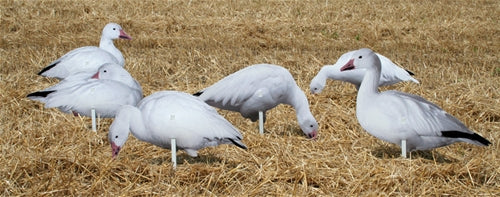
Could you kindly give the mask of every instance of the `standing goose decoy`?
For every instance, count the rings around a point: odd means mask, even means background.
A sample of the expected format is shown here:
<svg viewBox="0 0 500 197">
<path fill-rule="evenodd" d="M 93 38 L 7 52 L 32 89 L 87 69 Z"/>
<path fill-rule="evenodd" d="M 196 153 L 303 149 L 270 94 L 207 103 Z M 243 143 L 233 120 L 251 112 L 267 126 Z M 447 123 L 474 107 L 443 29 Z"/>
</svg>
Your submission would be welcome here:
<svg viewBox="0 0 500 197">
<path fill-rule="evenodd" d="M 419 96 L 397 91 L 389 91 L 379 92 L 377 88 L 380 80 L 381 68 L 381 63 L 378 57 L 372 50 L 364 48 L 357 51 L 353 54 L 351 59 L 339 70 L 344 71 L 360 69 L 365 69 L 366 71 L 357 95 L 356 108 L 356 115 L 359 123 L 367 132 L 376 137 L 385 141 L 399 145 L 402 149 L 402 155 L 406 158 L 406 151 L 422 150 L 426 150 L 444 146 L 457 142 L 465 142 L 481 146 L 488 146 L 491 142 L 470 130 L 461 122 L 436 105 Z"/>
<path fill-rule="evenodd" d="M 115 23 L 109 23 L 103 29 L 100 42 L 99 47 L 91 46 L 81 47 L 73 50 L 67 53 L 58 59 L 54 61 L 40 71 L 38 75 L 63 79 L 73 74 L 84 72 L 90 76 L 95 73 L 100 66 L 106 63 L 116 63 L 123 67 L 125 63 L 122 53 L 113 45 L 113 40 L 118 38 L 122 39 L 131 40 L 132 38 L 124 32 L 121 26 Z"/>
<path fill-rule="evenodd" d="M 143 98 L 142 90 L 138 82 L 121 66 L 113 63 L 109 63 L 101 66 L 98 71 L 91 77 L 87 77 L 87 73 L 78 73 L 68 78 L 63 80 L 57 84 L 44 90 L 31 93 L 27 95 L 28 98 L 40 101 L 44 103 L 46 108 L 58 107 L 61 111 L 68 113 L 72 111 L 75 115 L 79 114 L 85 116 L 91 117 L 91 112 L 93 108 L 101 117 L 110 118 L 114 117 L 118 109 L 123 105 L 135 105 Z"/>
<path fill-rule="evenodd" d="M 358 90 L 364 75 L 365 71 L 361 69 L 341 72 L 340 68 L 346 64 L 349 60 L 355 51 L 351 51 L 342 55 L 337 61 L 334 65 L 326 65 L 322 67 L 318 73 L 312 80 L 310 84 L 310 89 L 311 93 L 315 94 L 319 94 L 324 88 L 326 83 L 327 78 L 334 80 L 338 80 L 348 82 L 354 84 Z M 420 82 L 412 77 L 413 73 L 398 66 L 385 56 L 375 53 L 379 58 L 381 62 L 381 73 L 380 80 L 378 86 L 385 86 L 392 85 L 399 82 L 404 81 L 411 81 L 418 84 Z"/>
<path fill-rule="evenodd" d="M 185 151 L 189 156 L 194 157 L 198 155 L 197 150 L 211 146 L 216 146 L 222 144 L 233 144 L 243 149 L 247 149 L 246 145 L 241 142 L 243 137 L 240 133 L 234 126 L 221 116 L 217 112 L 214 108 L 208 105 L 198 98 L 186 93 L 174 91 L 161 91 L 153 94 L 140 101 L 137 107 L 126 105 L 121 108 L 117 114 L 115 119 L 111 125 L 108 137 L 112 148 L 112 157 L 116 157 L 128 138 L 130 132 L 138 139 L 166 149 L 170 148 L 171 139 L 176 139 L 176 147 Z"/>
<path fill-rule="evenodd" d="M 209 87 L 199 92 L 194 94 L 212 106 L 227 110 L 239 112 L 243 117 L 248 118 L 255 122 L 259 120 L 260 131 L 263 132 L 263 124 L 265 120 L 265 112 L 273 108 L 282 103 L 293 106 L 296 111 L 297 119 L 301 129 L 309 138 L 316 139 L 318 132 L 318 123 L 310 112 L 308 100 L 305 94 L 297 85 L 293 77 L 288 70 L 280 66 L 268 64 L 256 64 L 242 69 L 226 77 Z M 261 116 L 258 115 L 261 111 Z"/>
</svg>

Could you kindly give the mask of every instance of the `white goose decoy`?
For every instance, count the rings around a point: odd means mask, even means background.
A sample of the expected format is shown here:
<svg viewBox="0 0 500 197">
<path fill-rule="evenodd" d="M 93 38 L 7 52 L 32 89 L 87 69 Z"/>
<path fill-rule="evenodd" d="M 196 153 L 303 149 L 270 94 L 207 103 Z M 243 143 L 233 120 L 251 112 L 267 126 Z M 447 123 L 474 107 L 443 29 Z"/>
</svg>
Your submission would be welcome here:
<svg viewBox="0 0 500 197">
<path fill-rule="evenodd" d="M 210 105 L 219 108 L 239 112 L 244 117 L 256 122 L 259 118 L 259 112 L 263 112 L 262 121 L 260 121 L 261 129 L 265 118 L 265 112 L 281 103 L 287 104 L 293 106 L 296 111 L 297 120 L 303 132 L 309 137 L 313 139 L 317 137 L 318 129 L 318 123 L 310 112 L 308 100 L 305 94 L 297 85 L 293 77 L 288 70 L 280 66 L 268 64 L 256 64 L 242 69 L 226 77 L 209 87 L 193 95 L 199 97 Z"/>
<path fill-rule="evenodd" d="M 448 145 L 457 142 L 465 142 L 481 146 L 487 146 L 491 143 L 484 138 L 470 130 L 460 121 L 446 112 L 436 105 L 419 96 L 396 91 L 389 91 L 379 92 L 377 88 L 380 80 L 381 64 L 379 59 L 372 50 L 364 48 L 357 51 L 352 55 L 352 59 L 340 69 L 343 71 L 362 69 L 366 70 L 364 77 L 358 92 L 356 104 L 356 115 L 359 123 L 367 132 L 376 137 L 385 141 L 396 144 L 402 147 L 402 153 L 404 158 L 406 155 L 406 150 L 410 151 L 419 150 L 426 150 Z"/>
<path fill-rule="evenodd" d="M 140 101 L 137 107 L 126 105 L 121 108 L 117 114 L 115 119 L 111 125 L 108 137 L 112 148 L 112 156 L 116 157 L 128 138 L 130 132 L 138 139 L 166 149 L 170 148 L 171 139 L 176 139 L 176 144 L 178 148 L 186 151 L 189 156 L 194 157 L 198 155 L 197 150 L 211 146 L 216 146 L 222 144 L 233 144 L 243 149 L 247 149 L 246 145 L 241 142 L 243 137 L 240 133 L 234 126 L 221 116 L 217 112 L 214 108 L 208 105 L 198 98 L 186 93 L 174 91 L 161 91 L 153 94 Z"/>
<path fill-rule="evenodd" d="M 138 82 L 122 67 L 113 63 L 109 63 L 101 66 L 98 71 L 91 77 L 87 77 L 87 73 L 78 73 L 66 79 L 55 85 L 44 90 L 31 93 L 27 95 L 28 98 L 40 101 L 44 103 L 46 108 L 58 107 L 61 111 L 68 113 L 71 112 L 85 116 L 91 116 L 91 110 L 94 109 L 96 113 L 103 117 L 114 117 L 121 105 L 135 105 L 143 98 L 142 90 Z"/>
<path fill-rule="evenodd" d="M 106 63 L 115 63 L 120 65 L 123 67 L 125 62 L 122 53 L 113 45 L 113 40 L 118 38 L 130 40 L 132 38 L 124 32 L 121 26 L 115 23 L 109 23 L 103 29 L 100 42 L 99 47 L 91 46 L 81 47 L 73 50 L 67 53 L 58 59 L 54 61 L 40 71 L 38 75 L 49 77 L 54 77 L 59 79 L 63 79 L 73 74 L 85 72 L 89 74 L 90 76 L 95 73 L 100 66 Z"/>
<path fill-rule="evenodd" d="M 326 65 L 322 67 L 318 73 L 312 80 L 310 84 L 310 89 L 311 93 L 315 94 L 319 94 L 324 88 L 326 83 L 327 78 L 334 80 L 338 80 L 348 82 L 354 84 L 358 90 L 364 75 L 365 70 L 361 69 L 357 70 L 353 70 L 341 72 L 339 69 L 347 63 L 355 51 L 351 51 L 342 55 L 337 61 L 334 65 Z M 375 53 L 379 58 L 381 62 L 381 73 L 380 80 L 378 85 L 381 86 L 393 85 L 394 84 L 403 81 L 411 81 L 418 84 L 420 82 L 412 77 L 413 73 L 398 66 L 385 56 Z"/>
</svg>

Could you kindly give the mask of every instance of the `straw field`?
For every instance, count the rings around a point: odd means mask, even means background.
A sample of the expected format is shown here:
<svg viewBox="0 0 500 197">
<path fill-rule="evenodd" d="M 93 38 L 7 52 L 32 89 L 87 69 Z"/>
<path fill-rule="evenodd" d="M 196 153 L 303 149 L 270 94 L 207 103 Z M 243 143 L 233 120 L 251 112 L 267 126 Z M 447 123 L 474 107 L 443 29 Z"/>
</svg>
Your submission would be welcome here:
<svg viewBox="0 0 500 197">
<path fill-rule="evenodd" d="M 1 0 L 0 5 L 0 103 L 0 192 L 6 196 L 57 196 L 70 195 L 87 196 L 108 195 L 135 196 L 139 195 L 180 196 L 409 196 L 500 196 L 500 2 L 496 0 L 466 1 L 460 0 L 438 1 L 367 0 L 270 1 L 257 0 L 247 1 L 134 1 L 128 0 L 90 1 L 23 1 Z M 74 48 L 98 44 L 102 28 L 109 22 L 118 22 L 133 39 L 129 41 L 119 40 L 114 43 L 123 52 L 126 62 L 125 68 L 141 83 L 146 96 L 161 90 L 177 90 L 193 93 L 244 67 L 259 63 L 277 64 L 289 69 L 300 87 L 306 92 L 312 112 L 320 124 L 318 140 L 307 139 L 298 126 L 293 108 L 281 105 L 268 112 L 264 135 L 258 135 L 258 124 L 243 118 L 236 112 L 218 111 L 240 130 L 249 149 L 245 151 L 234 146 L 224 145 L 202 149 L 198 158 L 191 158 L 181 151 L 177 153 L 180 164 L 174 172 L 170 160 L 170 152 L 130 137 L 117 159 L 113 160 L 107 135 L 112 119 L 101 119 L 96 133 L 90 131 L 90 118 L 73 116 L 54 109 L 45 109 L 42 103 L 26 99 L 27 94 L 55 84 L 57 80 L 35 75 L 47 64 Z M 356 90 L 353 85 L 329 80 L 321 95 L 309 94 L 309 82 L 323 65 L 335 63 L 340 54 L 367 46 L 414 73 L 421 84 L 401 83 L 380 89 L 392 89 L 420 95 L 441 107 L 493 143 L 487 147 L 459 143 L 429 151 L 413 152 L 410 159 L 399 158 L 399 147 L 374 138 L 361 128 L 355 117 Z"/>
</svg>

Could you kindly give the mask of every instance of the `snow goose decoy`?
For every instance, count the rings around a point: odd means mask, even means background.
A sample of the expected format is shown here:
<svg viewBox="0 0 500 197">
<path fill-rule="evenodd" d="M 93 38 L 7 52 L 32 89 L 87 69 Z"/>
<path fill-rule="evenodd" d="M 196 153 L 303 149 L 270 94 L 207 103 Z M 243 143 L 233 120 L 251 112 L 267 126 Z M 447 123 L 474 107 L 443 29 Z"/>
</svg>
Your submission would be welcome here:
<svg viewBox="0 0 500 197">
<path fill-rule="evenodd" d="M 364 75 L 365 70 L 361 69 L 357 70 L 352 70 L 341 72 L 339 69 L 347 63 L 355 51 L 351 51 L 342 55 L 337 61 L 334 65 L 326 65 L 322 67 L 318 73 L 312 80 L 310 84 L 310 89 L 311 93 L 315 94 L 319 94 L 324 88 L 326 83 L 327 78 L 334 80 L 338 80 L 348 82 L 354 84 L 358 90 Z M 379 84 L 379 86 L 383 86 L 392 85 L 399 82 L 404 81 L 411 81 L 418 84 L 420 82 L 412 77 L 413 73 L 398 66 L 385 56 L 375 53 L 379 58 L 381 62 L 381 74 Z"/>
<path fill-rule="evenodd" d="M 297 119 L 301 129 L 309 138 L 316 139 L 318 132 L 318 123 L 310 112 L 308 100 L 305 94 L 297 85 L 294 79 L 288 70 L 280 66 L 268 64 L 256 64 L 242 69 L 226 77 L 207 88 L 193 95 L 199 97 L 210 105 L 219 108 L 239 112 L 244 118 L 249 118 L 253 121 L 259 120 L 259 129 L 262 134 L 263 130 L 263 124 L 265 120 L 265 112 L 282 103 L 293 106 L 296 111 Z"/>
<path fill-rule="evenodd" d="M 59 79 L 63 79 L 73 74 L 83 72 L 87 73 L 90 76 L 96 72 L 99 67 L 105 63 L 117 63 L 123 67 L 125 62 L 122 53 L 117 49 L 113 43 L 113 40 L 118 38 L 130 40 L 132 38 L 124 32 L 121 26 L 115 23 L 109 23 L 103 29 L 100 42 L 99 47 L 91 46 L 81 47 L 73 50 L 67 53 L 58 59 L 54 61 L 40 71 L 38 75 L 49 77 L 54 77 Z"/>
<path fill-rule="evenodd" d="M 108 138 L 110 142 L 112 150 L 112 158 L 116 157 L 128 138 L 130 132 L 138 139 L 166 149 L 172 148 L 172 155 L 174 159 L 176 148 L 186 151 L 189 156 L 194 157 L 198 155 L 197 151 L 202 148 L 224 144 L 233 144 L 243 149 L 247 149 L 246 145 L 241 142 L 243 137 L 235 127 L 220 115 L 217 112 L 214 108 L 208 105 L 198 98 L 186 93 L 174 91 L 161 91 L 153 94 L 140 101 L 137 107 L 126 105 L 119 110 L 113 122 L 110 127 Z M 171 147 L 171 139 L 175 139 L 176 146 Z"/>
<path fill-rule="evenodd" d="M 118 109 L 123 105 L 135 105 L 143 98 L 142 90 L 138 82 L 122 67 L 113 63 L 109 63 L 101 66 L 98 71 L 91 77 L 87 77 L 87 73 L 78 73 L 61 81 L 57 84 L 44 90 L 31 93 L 27 95 L 28 98 L 40 101 L 44 103 L 46 108 L 58 107 L 61 111 L 68 113 L 72 111 L 75 115 L 79 114 L 85 116 L 92 117 L 92 109 L 102 117 L 109 118 L 114 117 Z"/>
<path fill-rule="evenodd" d="M 436 105 L 419 96 L 397 91 L 389 91 L 379 92 L 377 88 L 380 80 L 381 68 L 381 63 L 378 57 L 372 50 L 364 48 L 357 51 L 353 54 L 351 59 L 339 70 L 344 71 L 360 69 L 365 69 L 366 71 L 357 95 L 356 106 L 356 115 L 359 123 L 367 132 L 376 137 L 385 141 L 399 145 L 402 149 L 402 155 L 406 158 L 406 151 L 422 150 L 426 150 L 444 146 L 457 142 L 465 142 L 481 146 L 487 146 L 491 143 L 486 139 L 470 130 L 461 122 Z"/>
</svg>

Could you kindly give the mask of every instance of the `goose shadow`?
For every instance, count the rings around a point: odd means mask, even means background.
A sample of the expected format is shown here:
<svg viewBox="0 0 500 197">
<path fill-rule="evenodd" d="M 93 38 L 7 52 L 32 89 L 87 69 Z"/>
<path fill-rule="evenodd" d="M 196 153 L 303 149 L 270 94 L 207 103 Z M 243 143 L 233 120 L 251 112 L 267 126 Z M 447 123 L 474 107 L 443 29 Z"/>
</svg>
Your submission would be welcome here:
<svg viewBox="0 0 500 197">
<path fill-rule="evenodd" d="M 438 151 L 429 150 L 421 151 L 423 150 L 419 150 L 417 151 L 413 151 L 408 153 L 408 159 L 417 159 L 421 158 L 427 160 L 434 161 L 438 163 L 450 163 L 457 162 L 455 161 L 457 160 L 448 158 L 444 155 L 437 152 Z M 380 145 L 378 147 L 374 148 L 371 152 L 372 155 L 378 158 L 382 159 L 386 159 L 391 158 L 389 159 L 401 158 L 401 148 L 396 146 L 392 146 Z"/>
<path fill-rule="evenodd" d="M 223 160 L 211 154 L 203 155 L 199 155 L 196 157 L 192 157 L 181 151 L 179 151 L 177 155 L 177 164 L 180 165 L 187 163 L 193 164 L 194 163 L 203 163 L 210 164 L 219 163 Z M 168 155 L 169 156 L 162 156 L 154 158 L 151 160 L 151 164 L 158 165 L 166 164 L 167 163 L 171 163 L 171 158 L 170 151 Z"/>
<path fill-rule="evenodd" d="M 264 130 L 264 135 L 267 131 L 269 133 L 273 133 L 273 132 L 278 136 L 288 136 L 299 137 L 303 137 L 307 139 L 310 139 L 301 129 L 300 127 L 287 127 L 286 129 L 276 130 L 273 131 L 273 130 L 270 131 Z"/>
</svg>

